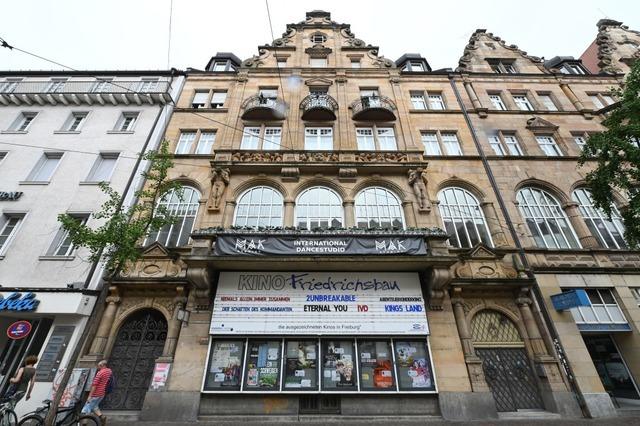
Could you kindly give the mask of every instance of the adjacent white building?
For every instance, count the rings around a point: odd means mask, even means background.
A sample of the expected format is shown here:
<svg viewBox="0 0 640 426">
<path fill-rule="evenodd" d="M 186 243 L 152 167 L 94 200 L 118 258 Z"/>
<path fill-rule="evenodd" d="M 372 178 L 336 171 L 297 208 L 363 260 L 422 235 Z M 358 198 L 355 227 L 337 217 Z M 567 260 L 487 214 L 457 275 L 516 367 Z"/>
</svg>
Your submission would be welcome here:
<svg viewBox="0 0 640 426">
<path fill-rule="evenodd" d="M 71 246 L 57 219 L 58 214 L 68 212 L 83 221 L 95 222 L 90 213 L 97 212 L 106 198 L 98 186 L 99 181 L 107 181 L 118 192 L 127 194 L 126 203 L 133 202 L 133 192 L 141 183 L 139 173 L 147 165 L 137 161 L 141 152 L 157 148 L 164 133 L 164 129 L 183 84 L 182 73 L 173 71 L 84 72 L 0 72 L 0 395 L 7 388 L 8 382 L 27 355 L 36 354 L 40 358 L 32 400 L 18 404 L 18 415 L 32 410 L 48 396 L 57 370 L 65 366 L 94 306 L 103 270 L 87 260 L 88 254 Z"/>
</svg>

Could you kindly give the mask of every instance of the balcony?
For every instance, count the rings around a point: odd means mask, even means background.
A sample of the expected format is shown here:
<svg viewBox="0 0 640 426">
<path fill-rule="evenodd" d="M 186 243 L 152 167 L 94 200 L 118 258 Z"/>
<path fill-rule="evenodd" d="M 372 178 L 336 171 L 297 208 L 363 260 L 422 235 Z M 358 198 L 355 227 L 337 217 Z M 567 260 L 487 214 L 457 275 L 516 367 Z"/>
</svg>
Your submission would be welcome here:
<svg viewBox="0 0 640 426">
<path fill-rule="evenodd" d="M 300 106 L 302 113 L 302 119 L 310 121 L 328 121 L 336 119 L 336 112 L 338 108 L 338 105 L 334 98 L 326 94 L 310 94 L 301 101 Z"/>
<path fill-rule="evenodd" d="M 103 105 L 108 104 L 117 105 L 121 104 L 128 105 L 159 104 L 163 105 L 173 101 L 168 91 L 170 86 L 168 81 L 147 82 L 143 81 L 125 81 L 89 80 L 87 81 L 23 81 L 4 86 L 0 92 L 0 105 L 15 105 L 19 106 L 44 105 L 89 105 L 98 104 Z"/>
<path fill-rule="evenodd" d="M 243 109 L 242 118 L 246 120 L 282 120 L 286 117 L 287 107 L 285 102 L 278 98 L 266 97 L 259 94 L 251 97 L 244 101 L 241 108 Z"/>
<path fill-rule="evenodd" d="M 352 114 L 353 120 L 362 121 L 393 121 L 397 119 L 394 112 L 396 108 L 393 102 L 389 98 L 382 96 L 366 96 L 360 98 L 351 104 Z"/>
</svg>

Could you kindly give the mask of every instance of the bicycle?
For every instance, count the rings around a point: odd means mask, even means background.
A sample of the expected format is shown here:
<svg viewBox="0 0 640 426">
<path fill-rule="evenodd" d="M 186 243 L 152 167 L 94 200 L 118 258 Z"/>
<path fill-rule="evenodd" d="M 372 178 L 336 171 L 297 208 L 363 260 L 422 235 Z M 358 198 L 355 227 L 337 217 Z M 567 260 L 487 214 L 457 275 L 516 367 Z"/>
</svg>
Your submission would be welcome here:
<svg viewBox="0 0 640 426">
<path fill-rule="evenodd" d="M 56 409 L 56 417 L 55 426 L 71 426 L 75 425 L 80 426 L 100 426 L 101 422 L 94 414 L 81 414 L 82 405 L 77 403 L 80 401 L 76 399 L 72 406 L 63 408 Z M 26 415 L 22 418 L 18 424 L 20 426 L 43 426 L 46 416 L 51 408 L 52 400 L 44 400 L 43 403 L 45 405 Z"/>
<path fill-rule="evenodd" d="M 21 399 L 25 392 L 21 391 L 15 393 L 9 397 L 0 399 L 0 426 L 16 426 L 18 422 L 17 416 L 14 410 L 16 404 L 19 399 Z"/>
</svg>

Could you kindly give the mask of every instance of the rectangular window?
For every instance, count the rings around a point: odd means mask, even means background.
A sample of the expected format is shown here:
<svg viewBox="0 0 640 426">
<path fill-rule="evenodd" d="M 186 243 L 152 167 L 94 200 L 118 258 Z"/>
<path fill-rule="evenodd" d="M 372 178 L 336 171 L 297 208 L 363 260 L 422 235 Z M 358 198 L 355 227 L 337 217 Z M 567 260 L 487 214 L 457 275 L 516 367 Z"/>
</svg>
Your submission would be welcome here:
<svg viewBox="0 0 640 426">
<path fill-rule="evenodd" d="M 4 151 L 0 151 L 0 165 L 2 162 L 6 157 L 8 153 L 9 152 Z"/>
<path fill-rule="evenodd" d="M 373 128 L 356 128 L 356 132 L 357 146 L 358 150 L 365 151 L 375 151 L 375 143 L 373 135 Z"/>
<path fill-rule="evenodd" d="M 515 74 L 517 72 L 514 65 L 514 60 L 502 59 L 489 59 L 487 60 L 493 72 L 501 74 L 507 73 L 511 74 Z"/>
<path fill-rule="evenodd" d="M 586 74 L 585 70 L 579 65 L 575 64 L 570 64 L 569 67 L 573 74 L 578 74 L 582 75 Z"/>
<path fill-rule="evenodd" d="M 605 105 L 602 102 L 600 98 L 596 95 L 590 95 L 589 97 L 593 104 L 595 109 L 598 110 L 604 108 Z"/>
<path fill-rule="evenodd" d="M 424 93 L 420 92 L 411 92 L 410 95 L 412 105 L 413 109 L 424 110 L 428 109 L 427 108 L 426 99 L 425 101 Z"/>
<path fill-rule="evenodd" d="M 156 91 L 158 87 L 159 82 L 157 78 L 152 79 L 151 78 L 147 79 L 142 79 L 138 89 L 138 92 L 146 93 Z"/>
<path fill-rule="evenodd" d="M 208 100 L 209 95 L 209 91 L 196 91 L 192 102 L 191 105 L 192 108 L 205 108 Z"/>
<path fill-rule="evenodd" d="M 544 107 L 546 110 L 551 111 L 558 111 L 558 109 L 553 100 L 549 94 L 538 94 L 538 99 L 539 97 L 540 102 Z"/>
<path fill-rule="evenodd" d="M 175 154 L 190 154 L 196 137 L 196 132 L 181 132 L 176 148 Z"/>
<path fill-rule="evenodd" d="M 265 88 L 259 90 L 259 94 L 265 99 L 272 100 L 276 100 L 278 96 L 278 89 L 276 88 Z"/>
<path fill-rule="evenodd" d="M 585 136 L 581 135 L 574 135 L 573 137 L 574 141 L 580 150 L 582 151 L 584 147 L 586 144 L 586 140 Z"/>
<path fill-rule="evenodd" d="M 281 141 L 282 127 L 265 127 L 265 135 L 262 147 L 263 150 L 278 150 L 282 149 L 281 146 Z"/>
<path fill-rule="evenodd" d="M 631 288 L 631 291 L 638 305 L 639 307 L 640 305 L 640 288 Z"/>
<path fill-rule="evenodd" d="M 327 340 L 322 342 L 322 390 L 333 391 L 357 391 L 357 377 L 354 363 L 357 359 L 353 340 Z"/>
<path fill-rule="evenodd" d="M 223 108 L 226 101 L 227 92 L 225 91 L 214 91 L 212 96 L 211 103 L 211 108 L 217 109 L 218 108 Z"/>
<path fill-rule="evenodd" d="M 491 147 L 496 155 L 500 156 L 504 156 L 505 152 L 500 141 L 500 138 L 497 136 L 489 136 L 488 140 Z"/>
<path fill-rule="evenodd" d="M 15 236 L 24 217 L 24 214 L 5 214 L 0 218 L 0 255 L 4 254 L 12 240 Z"/>
<path fill-rule="evenodd" d="M 396 140 L 393 128 L 377 128 L 377 135 L 379 150 L 384 151 L 392 151 L 397 150 Z"/>
<path fill-rule="evenodd" d="M 287 58 L 279 57 L 277 57 L 276 60 L 276 64 L 278 68 L 282 68 L 286 67 L 287 63 Z"/>
<path fill-rule="evenodd" d="M 239 391 L 241 382 L 245 342 L 244 340 L 213 341 L 209 357 L 207 371 L 205 377 L 204 390 L 226 390 Z"/>
<path fill-rule="evenodd" d="M 516 136 L 512 134 L 503 134 L 503 138 L 508 150 L 509 154 L 515 156 L 520 156 L 524 154 L 519 144 L 518 140 Z"/>
<path fill-rule="evenodd" d="M 358 341 L 359 352 L 360 382 L 362 391 L 396 391 L 395 377 L 393 365 L 393 356 L 389 340 L 372 340 L 370 341 Z"/>
<path fill-rule="evenodd" d="M 317 340 L 288 340 L 285 342 L 284 361 L 284 367 L 283 390 L 295 390 L 300 391 L 309 390 L 313 391 L 318 389 L 318 344 Z"/>
<path fill-rule="evenodd" d="M 520 110 L 527 111 L 533 111 L 533 107 L 529 101 L 526 95 L 513 95 L 513 99 L 516 105 Z"/>
<path fill-rule="evenodd" d="M 556 143 L 554 138 L 551 136 L 536 136 L 536 139 L 540 147 L 544 153 L 548 156 L 561 156 L 563 155 L 561 151 Z"/>
<path fill-rule="evenodd" d="M 434 132 L 421 132 L 421 138 L 422 142 L 425 148 L 425 154 L 434 156 L 438 155 L 442 155 L 442 153 L 438 141 L 437 134 Z"/>
<path fill-rule="evenodd" d="M 243 390 L 270 391 L 277 391 L 280 389 L 281 351 L 281 340 L 250 340 L 247 349 L 244 382 Z"/>
<path fill-rule="evenodd" d="M 4 94 L 13 93 L 16 89 L 17 87 L 21 80 L 22 79 L 8 79 L 3 82 L 0 82 L 0 93 L 6 93 Z"/>
<path fill-rule="evenodd" d="M 398 384 L 399 391 L 424 391 L 435 390 L 435 383 L 431 368 L 431 362 L 426 341 L 418 341 L 394 340 L 395 359 L 397 372 Z"/>
<path fill-rule="evenodd" d="M 21 132 L 27 132 L 31 124 L 37 115 L 37 112 L 21 112 L 9 129 L 10 131 Z"/>
<path fill-rule="evenodd" d="M 429 109 L 434 110 L 444 110 L 445 108 L 443 98 L 441 94 L 430 94 L 428 95 L 429 103 Z"/>
<path fill-rule="evenodd" d="M 70 132 L 79 132 L 84 122 L 88 115 L 88 112 L 73 112 L 70 117 L 67 121 L 63 130 Z"/>
<path fill-rule="evenodd" d="M 240 149 L 257 150 L 259 145 L 260 127 L 244 127 L 242 140 Z"/>
<path fill-rule="evenodd" d="M 45 152 L 29 175 L 26 180 L 30 182 L 49 182 L 59 163 L 63 155 L 63 152 Z"/>
<path fill-rule="evenodd" d="M 361 68 L 361 61 L 358 59 L 351 59 L 350 63 L 352 69 L 357 69 Z"/>
<path fill-rule="evenodd" d="M 498 94 L 493 94 L 488 96 L 491 102 L 492 103 L 493 109 L 500 110 L 506 110 L 506 107 L 500 95 Z"/>
<path fill-rule="evenodd" d="M 61 227 L 58 231 L 50 247 L 47 252 L 46 256 L 71 256 L 75 248 L 73 245 L 67 230 Z M 87 222 L 89 215 L 85 214 L 81 215 L 71 215 L 78 223 L 83 224 Z"/>
<path fill-rule="evenodd" d="M 216 72 L 222 72 L 227 70 L 227 62 L 214 62 L 213 71 Z"/>
<path fill-rule="evenodd" d="M 310 66 L 314 68 L 322 68 L 327 67 L 327 58 L 310 58 Z"/>
<path fill-rule="evenodd" d="M 89 174 L 86 180 L 89 182 L 108 182 L 111 178 L 113 172 L 118 158 L 120 153 L 108 153 L 104 152 L 100 153 Z"/>
<path fill-rule="evenodd" d="M 372 97 L 377 97 L 379 96 L 379 92 L 378 89 L 360 89 L 360 96 L 361 98 Z"/>
<path fill-rule="evenodd" d="M 614 104 L 616 101 L 611 95 L 603 94 L 600 95 L 600 96 L 603 101 L 607 106 L 610 105 Z"/>
<path fill-rule="evenodd" d="M 333 150 L 333 145 L 332 128 L 322 128 L 306 127 L 305 130 L 305 150 Z"/>
<path fill-rule="evenodd" d="M 456 133 L 442 133 L 441 138 L 442 136 L 442 141 L 447 155 L 456 156 L 463 155 L 461 147 L 458 139 Z"/>
<path fill-rule="evenodd" d="M 45 92 L 50 93 L 57 93 L 62 92 L 65 86 L 67 79 L 51 79 L 51 80 L 45 89 Z"/>
<path fill-rule="evenodd" d="M 205 131 L 200 133 L 200 137 L 197 144 L 195 154 L 208 155 L 212 153 L 212 149 L 215 141 L 216 135 L 216 131 Z"/>
<path fill-rule="evenodd" d="M 117 131 L 125 132 L 129 132 L 134 130 L 135 126 L 138 116 L 138 112 L 126 112 L 122 114 L 116 127 Z"/>
<path fill-rule="evenodd" d="M 622 312 L 611 290 L 607 289 L 585 289 L 591 305 L 570 309 L 576 323 L 580 324 L 591 323 L 628 323 Z"/>
</svg>

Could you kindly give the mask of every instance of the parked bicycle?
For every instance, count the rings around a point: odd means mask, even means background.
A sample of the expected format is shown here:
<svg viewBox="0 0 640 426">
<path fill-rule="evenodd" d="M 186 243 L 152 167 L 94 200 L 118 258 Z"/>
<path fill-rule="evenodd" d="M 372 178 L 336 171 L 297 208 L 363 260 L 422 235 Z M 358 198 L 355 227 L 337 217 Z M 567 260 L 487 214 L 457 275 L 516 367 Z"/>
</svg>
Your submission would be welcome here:
<svg viewBox="0 0 640 426">
<path fill-rule="evenodd" d="M 21 391 L 15 393 L 7 398 L 0 399 L 0 426 L 14 426 L 18 425 L 18 421 L 17 416 L 14 410 L 16 404 L 19 399 L 21 399 L 25 392 Z"/>
<path fill-rule="evenodd" d="M 81 414 L 82 404 L 77 400 L 69 407 L 61 407 L 57 408 L 55 426 L 100 426 L 101 422 L 94 414 Z M 26 415 L 22 418 L 18 424 L 20 426 L 43 426 L 46 416 L 51 408 L 52 400 L 44 400 L 43 403 L 45 405 Z"/>
</svg>

